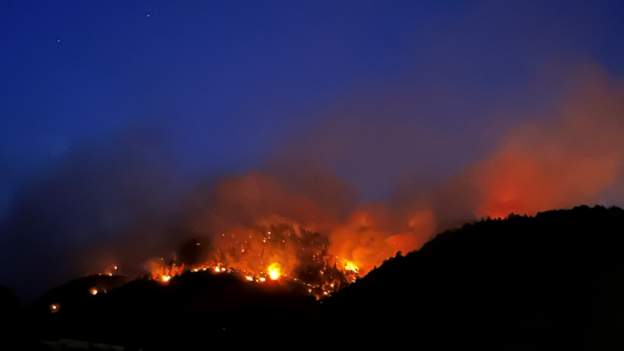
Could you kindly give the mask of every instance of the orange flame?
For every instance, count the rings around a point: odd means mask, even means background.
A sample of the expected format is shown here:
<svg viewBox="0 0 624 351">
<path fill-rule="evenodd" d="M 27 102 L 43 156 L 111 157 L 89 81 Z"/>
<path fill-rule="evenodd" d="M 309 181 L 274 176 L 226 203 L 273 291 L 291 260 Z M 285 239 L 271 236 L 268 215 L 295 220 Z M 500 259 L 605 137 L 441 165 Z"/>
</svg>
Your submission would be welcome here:
<svg viewBox="0 0 624 351">
<path fill-rule="evenodd" d="M 169 265 L 165 264 L 163 259 L 159 260 L 153 260 L 149 262 L 150 272 L 152 279 L 163 284 L 168 284 L 172 278 L 183 273 L 185 269 L 183 264 L 178 265 L 174 263 Z"/>
<path fill-rule="evenodd" d="M 355 262 L 347 260 L 344 260 L 344 269 L 347 271 L 357 273 L 359 272 L 359 268 L 357 264 Z"/>
<path fill-rule="evenodd" d="M 275 262 L 272 262 L 267 268 L 267 273 L 270 279 L 275 281 L 279 279 L 282 275 L 281 267 L 279 263 Z"/>
</svg>

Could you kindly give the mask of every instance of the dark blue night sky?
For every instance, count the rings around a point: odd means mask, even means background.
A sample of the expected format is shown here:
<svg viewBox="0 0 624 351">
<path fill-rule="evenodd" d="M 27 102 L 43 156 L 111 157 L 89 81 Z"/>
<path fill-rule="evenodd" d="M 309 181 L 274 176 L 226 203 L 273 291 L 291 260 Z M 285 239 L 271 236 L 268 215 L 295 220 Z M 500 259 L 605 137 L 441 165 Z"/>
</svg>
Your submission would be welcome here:
<svg viewBox="0 0 624 351">
<path fill-rule="evenodd" d="M 253 169 L 291 152 L 301 160 L 315 159 L 354 185 L 361 197 L 380 198 L 393 190 L 393 185 L 412 177 L 423 186 L 452 175 L 479 156 L 505 128 L 522 122 L 534 110 L 544 108 L 564 90 L 571 73 L 589 65 L 615 81 L 624 75 L 624 3 L 620 1 L 96 1 L 52 1 L 2 0 L 0 6 L 0 195 L 0 209 L 3 215 L 12 207 L 12 200 L 64 164 L 103 158 L 113 149 L 129 140 L 146 148 L 151 161 L 173 169 L 172 182 L 185 185 L 210 176 Z"/>
<path fill-rule="evenodd" d="M 21 180 L 59 161 L 73 146 L 94 139 L 105 139 L 131 125 L 165 125 L 177 155 L 189 168 L 241 169 L 257 163 L 282 137 L 313 125 L 336 105 L 356 103 L 358 94 L 369 104 L 370 96 L 398 89 L 451 89 L 458 99 L 473 101 L 471 110 L 517 95 L 544 65 L 592 62 L 619 76 L 623 70 L 624 49 L 620 43 L 623 33 L 622 2 L 506 2 L 388 1 L 274 2 L 70 1 L 3 1 L 0 10 L 0 62 L 2 123 L 0 149 L 2 192 L 9 194 Z M 467 118 L 481 118 L 439 111 L 443 127 L 464 123 Z"/>
</svg>

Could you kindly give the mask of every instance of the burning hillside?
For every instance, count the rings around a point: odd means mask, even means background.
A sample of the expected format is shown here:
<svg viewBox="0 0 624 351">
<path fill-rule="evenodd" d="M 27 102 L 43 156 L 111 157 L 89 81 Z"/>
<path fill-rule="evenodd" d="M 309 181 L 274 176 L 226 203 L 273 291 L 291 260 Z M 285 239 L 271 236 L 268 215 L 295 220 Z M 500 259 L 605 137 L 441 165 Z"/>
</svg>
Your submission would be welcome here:
<svg viewBox="0 0 624 351">
<path fill-rule="evenodd" d="M 211 272 L 215 274 L 231 274 L 237 276 L 242 280 L 258 284 L 275 284 L 285 281 L 299 285 L 309 294 L 319 299 L 329 295 L 357 279 L 362 273 L 357 262 L 330 254 L 329 250 L 329 240 L 320 234 L 286 225 L 275 225 L 246 231 L 235 231 L 218 235 L 213 242 L 207 243 L 194 239 L 183 245 L 176 257 L 168 258 L 151 259 L 146 266 L 152 279 L 166 285 L 172 278 L 186 272 Z"/>
<path fill-rule="evenodd" d="M 333 178 L 301 177 L 296 186 L 273 174 L 254 172 L 245 175 L 225 178 L 202 197 L 198 204 L 187 210 L 177 226 L 176 237 L 183 233 L 189 238 L 175 253 L 146 260 L 144 269 L 154 281 L 167 284 L 176 276 L 186 272 L 210 271 L 214 274 L 231 274 L 253 284 L 278 284 L 285 281 L 296 284 L 318 299 L 328 296 L 365 275 L 372 269 L 397 253 L 416 250 L 434 231 L 434 218 L 430 211 L 412 211 L 409 216 L 398 218 L 380 206 L 357 207 L 347 199 L 345 187 Z"/>
</svg>

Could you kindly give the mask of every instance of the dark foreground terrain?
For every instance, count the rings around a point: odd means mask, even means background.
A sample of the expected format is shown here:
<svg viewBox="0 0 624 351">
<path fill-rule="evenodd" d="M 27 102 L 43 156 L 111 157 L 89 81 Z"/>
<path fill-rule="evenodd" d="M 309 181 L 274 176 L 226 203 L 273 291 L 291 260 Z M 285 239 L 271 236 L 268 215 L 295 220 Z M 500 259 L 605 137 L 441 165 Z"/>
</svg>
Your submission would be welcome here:
<svg viewBox="0 0 624 351">
<path fill-rule="evenodd" d="M 235 277 L 202 272 L 178 276 L 165 286 L 143 279 L 127 282 L 123 277 L 95 276 L 81 278 L 48 292 L 32 306 L 21 306 L 8 289 L 0 290 L 4 343 L 18 349 L 111 349 L 112 344 L 128 349 L 210 349 L 223 342 L 299 348 L 304 346 L 363 345 L 380 340 L 387 346 L 400 343 L 416 349 L 490 349 L 521 350 L 624 349 L 624 209 L 578 207 L 572 210 L 550 211 L 532 217 L 512 216 L 504 220 L 486 220 L 442 233 L 417 252 L 391 259 L 365 277 L 331 297 L 318 302 L 289 284 L 275 284 L 258 288 Z M 87 291 L 95 285 L 102 292 L 92 297 Z M 58 311 L 50 311 L 51 304 L 58 304 Z"/>
</svg>

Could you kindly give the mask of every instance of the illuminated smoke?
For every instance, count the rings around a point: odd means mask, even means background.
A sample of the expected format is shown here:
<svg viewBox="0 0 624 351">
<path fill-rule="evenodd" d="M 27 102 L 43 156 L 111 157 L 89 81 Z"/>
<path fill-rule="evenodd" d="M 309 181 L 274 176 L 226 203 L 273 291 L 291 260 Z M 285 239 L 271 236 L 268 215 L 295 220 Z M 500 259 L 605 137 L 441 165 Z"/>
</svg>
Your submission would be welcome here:
<svg viewBox="0 0 624 351">
<path fill-rule="evenodd" d="M 486 216 L 502 217 L 512 212 L 532 214 L 541 210 L 608 201 L 624 194 L 621 174 L 624 157 L 624 91 L 621 85 L 594 72 L 573 81 L 568 94 L 552 102 L 552 110 L 522 118 L 523 123 L 493 137 L 485 132 L 487 148 L 474 162 L 450 167 L 450 175 L 425 183 L 420 176 L 436 163 L 421 158 L 452 160 L 437 153 L 448 152 L 435 137 L 415 132 L 413 123 L 389 123 L 385 117 L 342 119 L 339 126 L 328 124 L 329 140 L 318 136 L 302 138 L 306 144 L 305 152 L 286 144 L 279 149 L 295 150 L 285 156 L 278 154 L 256 170 L 225 176 L 199 186 L 174 187 L 169 164 L 161 160 L 159 148 L 135 146 L 133 138 L 123 141 L 135 147 L 76 154 L 51 175 L 27 190 L 18 200 L 9 219 L 2 226 L 5 255 L 1 255 L 6 266 L 18 266 L 23 277 L 48 276 L 39 270 L 55 268 L 67 274 L 85 274 L 104 270 L 106 274 L 119 274 L 113 266 L 119 263 L 124 274 L 133 275 L 142 268 L 164 284 L 185 271 L 211 270 L 215 274 L 237 274 L 253 283 L 272 284 L 294 279 L 314 296 L 324 296 L 362 276 L 397 253 L 416 250 L 442 229 Z M 359 190 L 339 166 L 351 166 L 350 159 L 359 162 L 355 172 L 379 176 L 396 166 L 401 178 L 386 178 L 395 192 L 373 199 L 359 196 Z M 386 141 L 398 140 L 391 149 L 374 142 L 381 137 Z M 143 161 L 145 150 L 156 150 L 156 154 Z M 413 138 L 425 144 L 409 144 Z M 314 151 L 323 157 L 309 157 Z M 34 258 L 40 265 L 29 265 Z M 75 267 L 83 261 L 87 266 Z"/>
<path fill-rule="evenodd" d="M 590 78 L 583 80 L 576 89 L 561 101 L 554 113 L 543 120 L 513 129 L 504 139 L 500 146 L 486 158 L 472 167 L 469 172 L 470 183 L 475 189 L 477 203 L 474 208 L 474 216 L 503 217 L 510 213 L 533 214 L 539 211 L 601 201 L 605 192 L 617 185 L 621 185 L 621 174 L 624 157 L 624 91 L 621 86 L 610 83 L 600 76 L 594 75 Z"/>
</svg>

